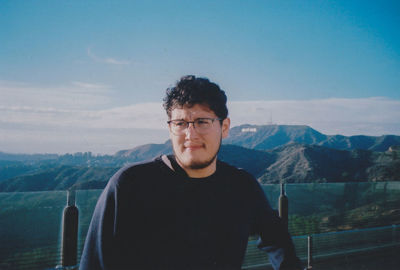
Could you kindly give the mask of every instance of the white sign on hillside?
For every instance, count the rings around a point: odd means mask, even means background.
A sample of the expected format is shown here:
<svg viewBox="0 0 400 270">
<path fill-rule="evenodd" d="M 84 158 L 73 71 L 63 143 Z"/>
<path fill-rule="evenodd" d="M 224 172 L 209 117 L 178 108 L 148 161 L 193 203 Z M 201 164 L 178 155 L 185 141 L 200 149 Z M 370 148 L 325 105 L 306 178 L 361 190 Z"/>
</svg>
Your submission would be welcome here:
<svg viewBox="0 0 400 270">
<path fill-rule="evenodd" d="M 255 128 L 243 128 L 242 127 L 241 132 L 255 132 L 258 130 Z"/>
</svg>

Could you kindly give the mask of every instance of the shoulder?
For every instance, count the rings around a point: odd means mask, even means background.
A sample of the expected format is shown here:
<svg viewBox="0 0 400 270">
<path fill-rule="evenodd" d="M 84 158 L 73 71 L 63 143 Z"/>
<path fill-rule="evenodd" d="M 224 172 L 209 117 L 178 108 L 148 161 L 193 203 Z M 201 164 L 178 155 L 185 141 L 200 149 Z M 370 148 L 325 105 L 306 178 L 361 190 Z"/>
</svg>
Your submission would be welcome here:
<svg viewBox="0 0 400 270">
<path fill-rule="evenodd" d="M 116 204 L 124 208 L 131 206 L 133 202 L 137 201 L 141 193 L 145 193 L 144 191 L 148 190 L 157 185 L 166 173 L 166 166 L 159 158 L 155 158 L 154 160 L 136 163 L 125 166 L 116 172 L 109 180 L 98 200 L 96 207 L 96 212 L 102 213 L 104 211 L 113 213 Z"/>
<path fill-rule="evenodd" d="M 243 177 L 250 178 L 254 178 L 252 175 L 245 170 L 241 168 L 236 167 L 225 162 L 220 160 L 218 160 L 217 163 L 218 169 L 222 171 L 223 172 L 227 172 L 239 175 Z"/>
<path fill-rule="evenodd" d="M 241 168 L 238 168 L 221 161 L 218 163 L 220 171 L 221 177 L 224 181 L 226 189 L 230 190 L 236 193 L 240 193 L 240 197 L 247 203 L 249 203 L 254 206 L 254 205 L 258 206 L 261 201 L 263 205 L 266 200 L 265 195 L 263 189 L 260 184 L 252 174 Z"/>
<path fill-rule="evenodd" d="M 116 172 L 110 179 L 107 185 L 107 187 L 112 189 L 117 188 L 121 186 L 129 185 L 139 181 L 134 180 L 150 179 L 155 178 L 161 174 L 166 171 L 166 165 L 162 161 L 160 157 L 157 157 L 151 160 L 129 164 L 123 167 Z"/>
<path fill-rule="evenodd" d="M 218 160 L 218 170 L 219 170 L 221 174 L 226 175 L 227 179 L 228 177 L 231 184 L 232 182 L 233 181 L 238 182 L 242 184 L 246 184 L 251 186 L 258 185 L 258 183 L 254 176 L 245 170 L 244 169 L 233 166 L 225 162 Z"/>
</svg>

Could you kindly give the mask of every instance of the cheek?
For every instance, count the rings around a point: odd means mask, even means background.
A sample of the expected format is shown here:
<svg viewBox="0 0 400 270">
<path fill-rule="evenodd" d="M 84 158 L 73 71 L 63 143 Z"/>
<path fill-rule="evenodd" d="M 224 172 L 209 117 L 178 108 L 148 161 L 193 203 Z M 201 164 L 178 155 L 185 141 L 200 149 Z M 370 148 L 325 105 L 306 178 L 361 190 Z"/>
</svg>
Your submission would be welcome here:
<svg viewBox="0 0 400 270">
<path fill-rule="evenodd" d="M 221 134 L 219 133 L 217 134 L 212 135 L 214 136 L 210 136 L 207 138 L 208 144 L 209 146 L 213 148 L 218 147 L 219 143 L 220 145 L 221 138 Z"/>
<path fill-rule="evenodd" d="M 183 140 L 179 137 L 174 136 L 170 136 L 171 142 L 172 140 L 172 145 L 175 150 L 180 150 L 183 144 Z"/>
</svg>

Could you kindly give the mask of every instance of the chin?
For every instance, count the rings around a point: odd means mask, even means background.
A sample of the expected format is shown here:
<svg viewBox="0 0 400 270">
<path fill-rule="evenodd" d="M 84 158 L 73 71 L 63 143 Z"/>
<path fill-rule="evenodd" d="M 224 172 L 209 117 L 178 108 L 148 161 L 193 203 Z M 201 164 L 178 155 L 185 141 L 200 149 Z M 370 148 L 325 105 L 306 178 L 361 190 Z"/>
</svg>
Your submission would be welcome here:
<svg viewBox="0 0 400 270">
<path fill-rule="evenodd" d="M 213 163 L 216 158 L 216 155 L 209 159 L 190 158 L 188 158 L 181 160 L 180 160 L 183 166 L 185 167 L 193 170 L 198 169 L 203 169 L 209 166 Z"/>
<path fill-rule="evenodd" d="M 199 161 L 197 162 L 193 162 L 189 164 L 188 168 L 193 169 L 191 170 L 202 169 L 206 168 L 211 165 L 213 161 Z"/>
</svg>

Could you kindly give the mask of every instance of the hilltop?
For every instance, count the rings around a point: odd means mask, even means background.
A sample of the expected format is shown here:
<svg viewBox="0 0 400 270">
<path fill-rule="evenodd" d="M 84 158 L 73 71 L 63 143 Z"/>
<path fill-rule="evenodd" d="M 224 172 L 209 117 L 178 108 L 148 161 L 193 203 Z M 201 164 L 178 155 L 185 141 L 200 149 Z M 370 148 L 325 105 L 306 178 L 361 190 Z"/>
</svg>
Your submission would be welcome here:
<svg viewBox="0 0 400 270">
<path fill-rule="evenodd" d="M 268 150 L 288 144 L 293 142 L 302 144 L 313 145 L 317 145 L 342 150 L 350 150 L 359 149 L 383 152 L 388 150 L 390 146 L 396 145 L 400 145 L 400 136 L 391 135 L 373 136 L 358 135 L 356 136 L 330 135 L 326 135 L 319 132 L 308 126 L 302 125 L 249 125 L 247 124 L 231 128 L 229 137 L 224 140 L 224 144 L 233 144 L 252 149 L 261 150 Z"/>
</svg>

